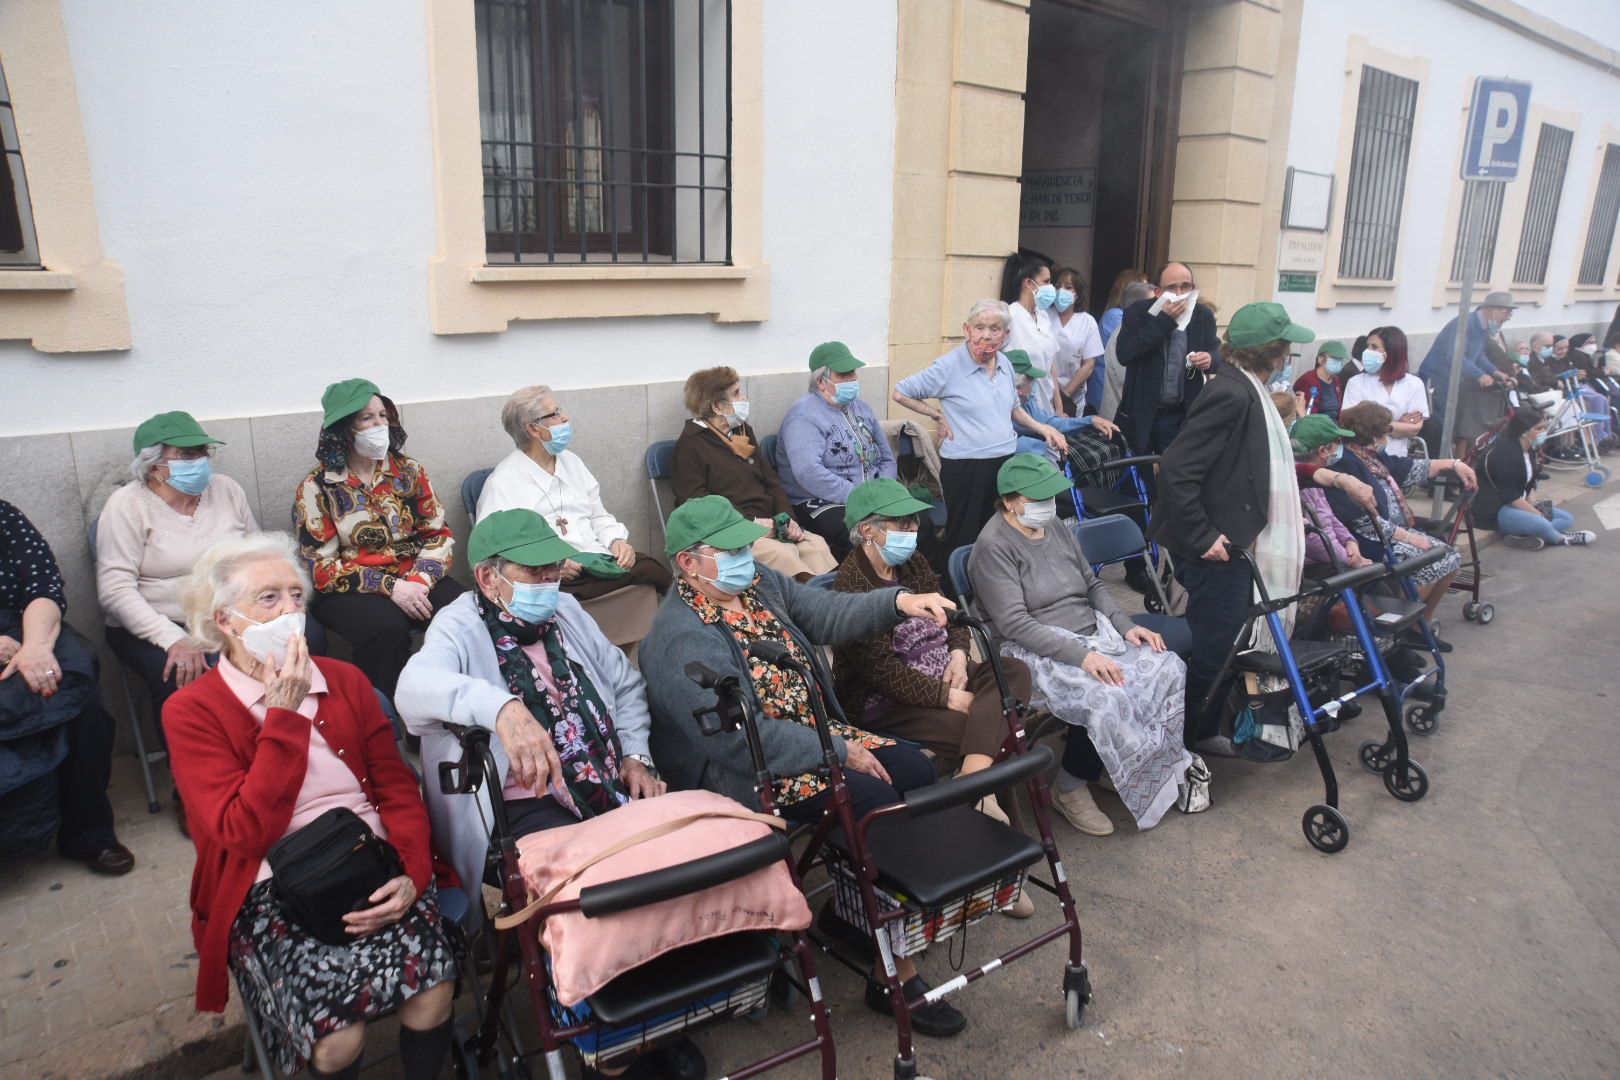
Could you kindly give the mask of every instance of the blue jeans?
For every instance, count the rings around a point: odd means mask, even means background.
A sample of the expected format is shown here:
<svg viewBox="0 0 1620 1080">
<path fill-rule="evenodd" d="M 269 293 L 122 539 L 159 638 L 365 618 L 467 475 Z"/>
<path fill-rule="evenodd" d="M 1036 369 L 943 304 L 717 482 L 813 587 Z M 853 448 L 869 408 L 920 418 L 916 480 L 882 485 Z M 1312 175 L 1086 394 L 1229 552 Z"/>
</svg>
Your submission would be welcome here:
<svg viewBox="0 0 1620 1080">
<path fill-rule="evenodd" d="M 1572 530 L 1574 518 L 1568 511 L 1556 507 L 1551 510 L 1552 517 L 1550 521 L 1539 514 L 1509 505 L 1499 509 L 1497 520 L 1497 531 L 1505 535 L 1517 535 L 1537 537 L 1549 544 L 1560 543 L 1563 533 Z"/>
</svg>

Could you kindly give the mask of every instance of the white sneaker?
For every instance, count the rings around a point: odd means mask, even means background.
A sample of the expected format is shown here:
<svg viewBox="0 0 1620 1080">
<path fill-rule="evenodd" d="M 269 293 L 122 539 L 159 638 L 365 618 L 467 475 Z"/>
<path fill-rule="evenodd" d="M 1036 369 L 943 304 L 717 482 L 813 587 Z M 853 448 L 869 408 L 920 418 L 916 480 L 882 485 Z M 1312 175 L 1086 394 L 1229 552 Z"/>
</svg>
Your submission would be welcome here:
<svg viewBox="0 0 1620 1080">
<path fill-rule="evenodd" d="M 1052 791 L 1052 803 L 1077 830 L 1088 835 L 1097 836 L 1106 836 L 1114 833 L 1114 824 L 1097 806 L 1089 784 L 1085 784 L 1066 792 Z"/>
<path fill-rule="evenodd" d="M 1561 544 L 1565 546 L 1583 546 L 1593 544 L 1597 538 L 1594 532 L 1587 530 L 1579 530 L 1562 533 Z"/>
<path fill-rule="evenodd" d="M 1010 820 L 1000 807 L 994 795 L 983 797 L 974 808 L 979 812 L 996 820 L 1005 825 L 1011 825 Z"/>
<path fill-rule="evenodd" d="M 1538 537 L 1514 534 L 1507 534 L 1500 537 L 1503 545 L 1514 549 L 1532 551 L 1542 549 L 1545 545 L 1545 541 Z"/>
</svg>

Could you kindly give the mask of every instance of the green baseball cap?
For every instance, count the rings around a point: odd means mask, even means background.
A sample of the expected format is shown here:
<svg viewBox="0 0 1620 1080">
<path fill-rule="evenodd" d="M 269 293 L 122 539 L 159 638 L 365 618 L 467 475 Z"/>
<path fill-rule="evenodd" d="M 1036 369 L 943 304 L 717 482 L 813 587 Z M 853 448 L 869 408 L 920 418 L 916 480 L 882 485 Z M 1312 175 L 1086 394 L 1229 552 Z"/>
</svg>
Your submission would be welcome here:
<svg viewBox="0 0 1620 1080">
<path fill-rule="evenodd" d="M 1234 313 L 1228 327 L 1228 339 L 1234 348 L 1251 348 L 1281 339 L 1296 343 L 1305 343 L 1315 340 L 1315 332 L 1294 323 L 1282 305 L 1271 302 L 1248 303 Z"/>
<path fill-rule="evenodd" d="M 561 540 L 541 515 L 528 508 L 515 508 L 492 513 L 479 520 L 468 540 L 468 557 L 474 565 L 492 557 L 499 556 L 511 562 L 530 567 L 548 566 L 578 555 L 578 550 L 565 541 Z"/>
<path fill-rule="evenodd" d="M 1016 493 L 1035 500 L 1051 498 L 1073 487 L 1073 483 L 1046 458 L 1030 453 L 1012 455 L 1000 468 L 997 475 L 997 491 L 1003 495 Z"/>
<path fill-rule="evenodd" d="M 330 384 L 322 395 L 321 402 L 324 414 L 323 427 L 330 427 L 338 421 L 353 415 L 363 409 L 373 395 L 380 395 L 380 389 L 370 381 L 360 377 Z"/>
<path fill-rule="evenodd" d="M 1343 360 L 1348 358 L 1348 350 L 1342 341 L 1329 340 L 1322 343 L 1317 355 Z"/>
<path fill-rule="evenodd" d="M 745 517 L 722 495 L 709 495 L 682 503 L 672 514 L 666 526 L 666 554 L 672 556 L 700 542 L 720 550 L 729 551 L 749 547 L 757 540 L 767 535 L 771 530 Z"/>
<path fill-rule="evenodd" d="M 1034 379 L 1041 379 L 1048 373 L 1044 370 L 1034 366 L 1025 350 L 1019 349 L 1009 349 L 1003 353 L 1011 362 L 1016 374 Z"/>
<path fill-rule="evenodd" d="M 1289 433 L 1293 448 L 1298 452 L 1307 452 L 1317 449 L 1334 441 L 1354 437 L 1354 433 L 1339 426 L 1329 416 L 1322 414 L 1311 414 L 1300 418 L 1294 423 Z"/>
<path fill-rule="evenodd" d="M 822 368 L 826 368 L 835 373 L 844 374 L 865 366 L 863 362 L 855 358 L 844 343 L 836 341 L 828 341 L 817 346 L 811 353 L 809 359 L 809 367 L 812 371 Z"/>
<path fill-rule="evenodd" d="M 915 498 L 905 486 L 890 478 L 877 478 L 856 486 L 847 498 L 844 518 L 846 526 L 852 528 L 859 522 L 875 514 L 890 518 L 903 518 L 925 513 L 933 508 L 931 504 Z"/>
<path fill-rule="evenodd" d="M 173 411 L 155 415 L 139 425 L 135 432 L 133 441 L 136 454 L 153 445 L 164 444 L 179 447 L 194 447 L 208 445 L 224 445 L 223 441 L 208 435 L 188 412 Z"/>
</svg>

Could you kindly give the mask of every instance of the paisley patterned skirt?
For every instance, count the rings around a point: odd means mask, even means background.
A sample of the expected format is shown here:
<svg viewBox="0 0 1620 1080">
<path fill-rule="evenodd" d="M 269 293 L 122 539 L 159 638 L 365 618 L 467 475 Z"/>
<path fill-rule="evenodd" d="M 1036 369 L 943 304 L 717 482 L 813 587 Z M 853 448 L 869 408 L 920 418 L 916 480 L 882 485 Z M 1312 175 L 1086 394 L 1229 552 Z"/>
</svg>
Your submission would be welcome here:
<svg viewBox="0 0 1620 1080">
<path fill-rule="evenodd" d="M 436 887 L 431 883 L 400 922 L 345 946 L 330 946 L 303 932 L 288 916 L 267 880 L 254 885 L 231 928 L 228 959 L 246 1006 L 256 1018 L 267 1050 L 284 1076 L 297 1071 L 308 1060 L 315 1042 L 335 1031 L 389 1012 L 420 992 L 457 976 L 456 956 L 441 926 Z"/>
</svg>

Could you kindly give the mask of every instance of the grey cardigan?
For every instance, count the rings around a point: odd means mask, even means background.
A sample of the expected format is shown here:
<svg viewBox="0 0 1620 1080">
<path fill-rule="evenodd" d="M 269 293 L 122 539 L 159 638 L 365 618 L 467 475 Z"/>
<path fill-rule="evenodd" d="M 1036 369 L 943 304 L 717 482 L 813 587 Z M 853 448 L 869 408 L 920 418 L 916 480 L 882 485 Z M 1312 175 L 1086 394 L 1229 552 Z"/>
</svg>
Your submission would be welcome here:
<svg viewBox="0 0 1620 1080">
<path fill-rule="evenodd" d="M 1068 524 L 1056 520 L 1046 528 L 1042 540 L 1032 540 L 1011 526 L 998 510 L 985 525 L 973 546 L 969 566 L 974 588 L 985 611 L 1002 636 L 1034 654 L 1079 667 L 1087 651 L 1072 638 L 1054 631 L 1053 626 L 1081 635 L 1094 631 L 1098 614 L 1105 616 L 1122 635 L 1137 625 L 1113 600 L 1106 585 L 1094 574 Z"/>
<path fill-rule="evenodd" d="M 722 794 L 752 808 L 758 804 L 753 787 L 754 769 L 742 730 L 705 737 L 693 716 L 694 709 L 713 707 L 717 697 L 685 677 L 686 663 L 698 659 L 720 674 L 737 674 L 755 706 L 761 740 L 769 768 L 779 778 L 816 770 L 823 761 L 818 735 L 811 726 L 758 713 L 742 650 L 731 633 L 723 625 L 705 625 L 696 613 L 673 589 L 661 606 L 650 631 L 639 647 L 640 666 L 645 676 L 652 716 L 651 746 L 662 776 L 674 789 L 702 788 Z M 818 646 L 860 640 L 891 629 L 903 619 L 897 612 L 898 587 L 854 596 L 806 586 L 761 566 L 754 594 L 810 654 L 831 720 L 845 720 L 833 690 L 833 681 Z M 847 755 L 842 739 L 833 738 L 841 761 Z"/>
<path fill-rule="evenodd" d="M 495 727 L 497 715 L 507 702 L 520 699 L 505 686 L 494 647 L 470 591 L 439 610 L 430 622 L 422 648 L 410 658 L 399 679 L 394 702 L 408 730 L 420 737 L 425 793 L 433 833 L 460 876 L 473 912 L 483 911 L 480 891 L 489 837 L 485 821 L 492 820 L 487 788 L 491 783 L 503 786 L 510 766 L 498 735 L 490 741 L 498 771 L 476 795 L 443 795 L 438 783 L 438 763 L 461 760 L 461 746 L 445 725 Z M 569 657 L 583 666 L 608 707 L 624 754 L 647 754 L 650 723 L 645 684 L 620 649 L 610 643 L 576 599 L 563 592 L 557 613 Z"/>
</svg>

